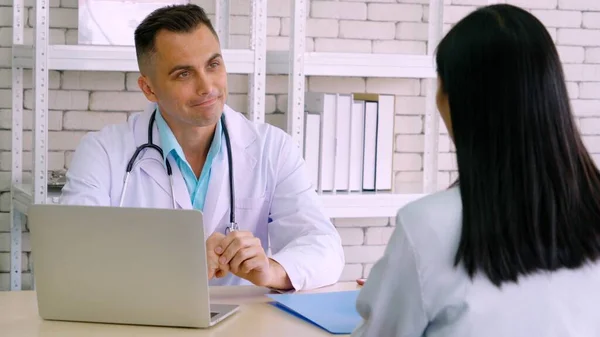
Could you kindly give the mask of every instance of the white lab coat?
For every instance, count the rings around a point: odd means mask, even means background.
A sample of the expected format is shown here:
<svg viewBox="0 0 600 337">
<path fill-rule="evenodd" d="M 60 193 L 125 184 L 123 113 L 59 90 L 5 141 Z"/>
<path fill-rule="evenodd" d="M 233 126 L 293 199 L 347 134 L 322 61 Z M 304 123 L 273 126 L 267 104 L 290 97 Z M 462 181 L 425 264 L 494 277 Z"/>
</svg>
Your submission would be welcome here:
<svg viewBox="0 0 600 337">
<path fill-rule="evenodd" d="M 600 302 L 600 262 L 573 271 L 565 269 L 551 273 L 539 273 L 520 278 L 519 283 L 504 284 L 501 289 L 496 288 L 486 277 L 479 274 L 472 281 L 461 266 L 454 268 L 454 257 L 460 240 L 462 224 L 462 206 L 459 189 L 455 187 L 417 200 L 398 211 L 395 230 L 386 248 L 384 255 L 373 267 L 358 297 L 357 310 L 364 319 L 354 332 L 353 337 L 385 336 L 390 337 L 470 337 L 474 336 L 495 337 L 600 337 L 600 322 L 597 309 Z"/>
<path fill-rule="evenodd" d="M 261 240 L 264 249 L 269 253 L 270 244 L 271 257 L 284 267 L 296 289 L 308 289 L 332 284 L 338 281 L 344 265 L 344 257 L 339 234 L 331 222 L 325 215 L 318 198 L 305 171 L 305 164 L 298 148 L 284 131 L 268 124 L 252 123 L 241 114 L 225 106 L 226 121 L 231 141 L 234 177 L 236 218 L 241 230 L 250 231 Z M 127 164 L 137 147 L 147 142 L 148 123 L 155 104 L 150 104 L 143 113 L 132 115 L 127 123 L 107 126 L 97 132 L 91 132 L 83 137 L 74 154 L 61 197 L 61 204 L 76 204 L 109 206 L 119 206 Z M 171 188 L 167 173 L 159 153 L 154 150 L 144 150 L 139 156 L 131 173 L 123 204 L 128 207 L 172 208 Z M 230 197 L 229 188 L 229 174 L 226 144 L 223 136 L 221 150 L 214 160 L 203 213 L 206 237 L 215 231 L 224 232 L 229 220 Z M 175 200 L 178 208 L 192 209 L 190 197 L 182 175 L 174 161 L 169 158 L 173 173 Z M 211 285 L 227 285 L 250 284 L 230 273 L 226 278 L 211 280 Z M 154 125 L 153 142 L 160 146 L 159 129 Z"/>
</svg>

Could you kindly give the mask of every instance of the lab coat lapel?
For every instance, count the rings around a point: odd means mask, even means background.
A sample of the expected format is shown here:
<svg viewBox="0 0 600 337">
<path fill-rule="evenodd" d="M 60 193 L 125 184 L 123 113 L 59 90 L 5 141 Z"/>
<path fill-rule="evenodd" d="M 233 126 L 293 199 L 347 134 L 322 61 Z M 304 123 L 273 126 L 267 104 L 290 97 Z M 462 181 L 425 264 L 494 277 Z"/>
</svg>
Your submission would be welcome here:
<svg viewBox="0 0 600 337">
<path fill-rule="evenodd" d="M 159 152 L 149 148 L 144 150 L 140 155 L 137 163 L 144 172 L 167 193 L 170 198 L 172 193 L 171 188 L 171 182 L 168 175 L 161 156 Z M 174 196 L 176 203 L 181 208 L 188 209 L 192 208 L 189 194 L 181 173 L 177 165 L 173 160 L 169 159 L 170 164 L 172 169 Z M 156 106 L 155 104 L 150 104 L 145 110 L 143 114 L 137 120 L 134 134 L 136 146 L 138 147 L 148 142 L 148 125 L 152 114 Z M 153 144 L 160 146 L 160 138 L 157 126 L 153 125 Z"/>
<path fill-rule="evenodd" d="M 222 224 L 229 224 L 230 198 L 229 169 L 226 142 L 224 134 L 222 137 L 222 145 L 219 154 L 215 159 L 211 172 L 211 176 L 208 188 L 204 210 L 205 228 L 208 234 L 212 233 Z M 245 176 L 245 172 L 253 169 L 256 164 L 256 158 L 246 150 L 256 139 L 256 133 L 249 125 L 249 121 L 242 115 L 225 105 L 225 115 L 227 128 L 229 132 L 232 149 L 232 154 L 234 177 L 234 187 L 242 186 L 236 181 L 241 181 Z M 236 219 L 237 223 L 243 219 Z"/>
<path fill-rule="evenodd" d="M 227 180 L 228 174 L 228 160 L 225 147 L 225 137 L 222 137 L 222 145 L 218 155 L 214 159 L 211 170 L 211 174 L 207 191 L 203 212 L 205 230 L 208 235 L 213 232 L 218 225 L 222 216 L 226 213 L 229 208 L 228 200 L 221 200 L 228 197 L 229 182 Z"/>
<path fill-rule="evenodd" d="M 184 179 L 182 174 L 176 162 L 171 158 L 168 159 L 172 168 L 173 180 L 175 199 L 176 203 L 183 209 L 192 209 L 191 197 Z"/>
</svg>

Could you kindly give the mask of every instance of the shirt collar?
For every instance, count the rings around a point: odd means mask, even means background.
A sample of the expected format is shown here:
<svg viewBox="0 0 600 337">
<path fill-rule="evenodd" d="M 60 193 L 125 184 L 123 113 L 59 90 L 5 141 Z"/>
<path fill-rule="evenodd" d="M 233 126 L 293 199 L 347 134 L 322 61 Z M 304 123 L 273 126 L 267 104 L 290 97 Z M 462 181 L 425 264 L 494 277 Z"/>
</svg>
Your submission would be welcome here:
<svg viewBox="0 0 600 337">
<path fill-rule="evenodd" d="M 168 156 L 171 155 L 182 160 L 187 162 L 181 146 L 178 142 L 172 131 L 164 119 L 160 110 L 157 105 L 155 118 L 159 133 L 161 147 L 164 154 L 164 162 L 166 166 Z M 222 128 L 221 119 L 219 119 L 216 128 L 210 148 L 207 156 L 207 160 L 212 160 L 220 150 L 221 146 L 221 142 Z"/>
</svg>

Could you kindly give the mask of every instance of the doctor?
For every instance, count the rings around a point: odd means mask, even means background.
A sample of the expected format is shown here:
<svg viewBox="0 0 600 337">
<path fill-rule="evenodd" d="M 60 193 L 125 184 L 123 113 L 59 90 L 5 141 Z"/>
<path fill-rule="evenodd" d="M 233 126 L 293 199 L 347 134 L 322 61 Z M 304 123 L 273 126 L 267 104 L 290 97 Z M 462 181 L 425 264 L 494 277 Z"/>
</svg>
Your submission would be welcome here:
<svg viewBox="0 0 600 337">
<path fill-rule="evenodd" d="M 227 106 L 227 74 L 217 35 L 203 9 L 195 5 L 178 5 L 159 9 L 149 15 L 135 30 L 135 45 L 140 72 L 138 83 L 143 93 L 152 104 L 142 113 L 133 115 L 126 124 L 105 126 L 102 130 L 84 136 L 73 157 L 61 198 L 61 203 L 110 206 L 197 209 L 203 211 L 207 250 L 210 285 L 252 284 L 279 289 L 309 289 L 336 283 L 345 264 L 339 234 L 324 213 L 306 172 L 300 152 L 285 132 L 268 124 L 255 124 Z"/>
</svg>

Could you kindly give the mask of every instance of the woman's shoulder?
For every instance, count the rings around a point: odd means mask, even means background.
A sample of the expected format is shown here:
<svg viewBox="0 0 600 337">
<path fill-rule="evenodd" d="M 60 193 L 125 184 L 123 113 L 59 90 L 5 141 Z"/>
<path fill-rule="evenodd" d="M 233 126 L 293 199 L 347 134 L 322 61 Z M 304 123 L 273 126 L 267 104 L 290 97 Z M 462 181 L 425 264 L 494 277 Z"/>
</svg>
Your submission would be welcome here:
<svg viewBox="0 0 600 337">
<path fill-rule="evenodd" d="M 459 187 L 452 187 L 445 190 L 433 193 L 410 203 L 398 211 L 396 219 L 396 226 L 401 227 L 399 232 L 404 233 L 409 239 L 416 253 L 422 257 L 426 256 L 429 261 L 441 259 L 445 261 L 449 258 L 452 258 L 459 241 L 462 224 L 462 205 Z"/>
<path fill-rule="evenodd" d="M 460 191 L 459 187 L 454 186 L 444 190 L 427 195 L 408 204 L 398 211 L 396 221 L 409 226 L 416 226 L 429 225 L 436 226 L 436 224 L 445 227 L 446 223 L 460 221 L 462 217 L 462 205 Z"/>
</svg>

